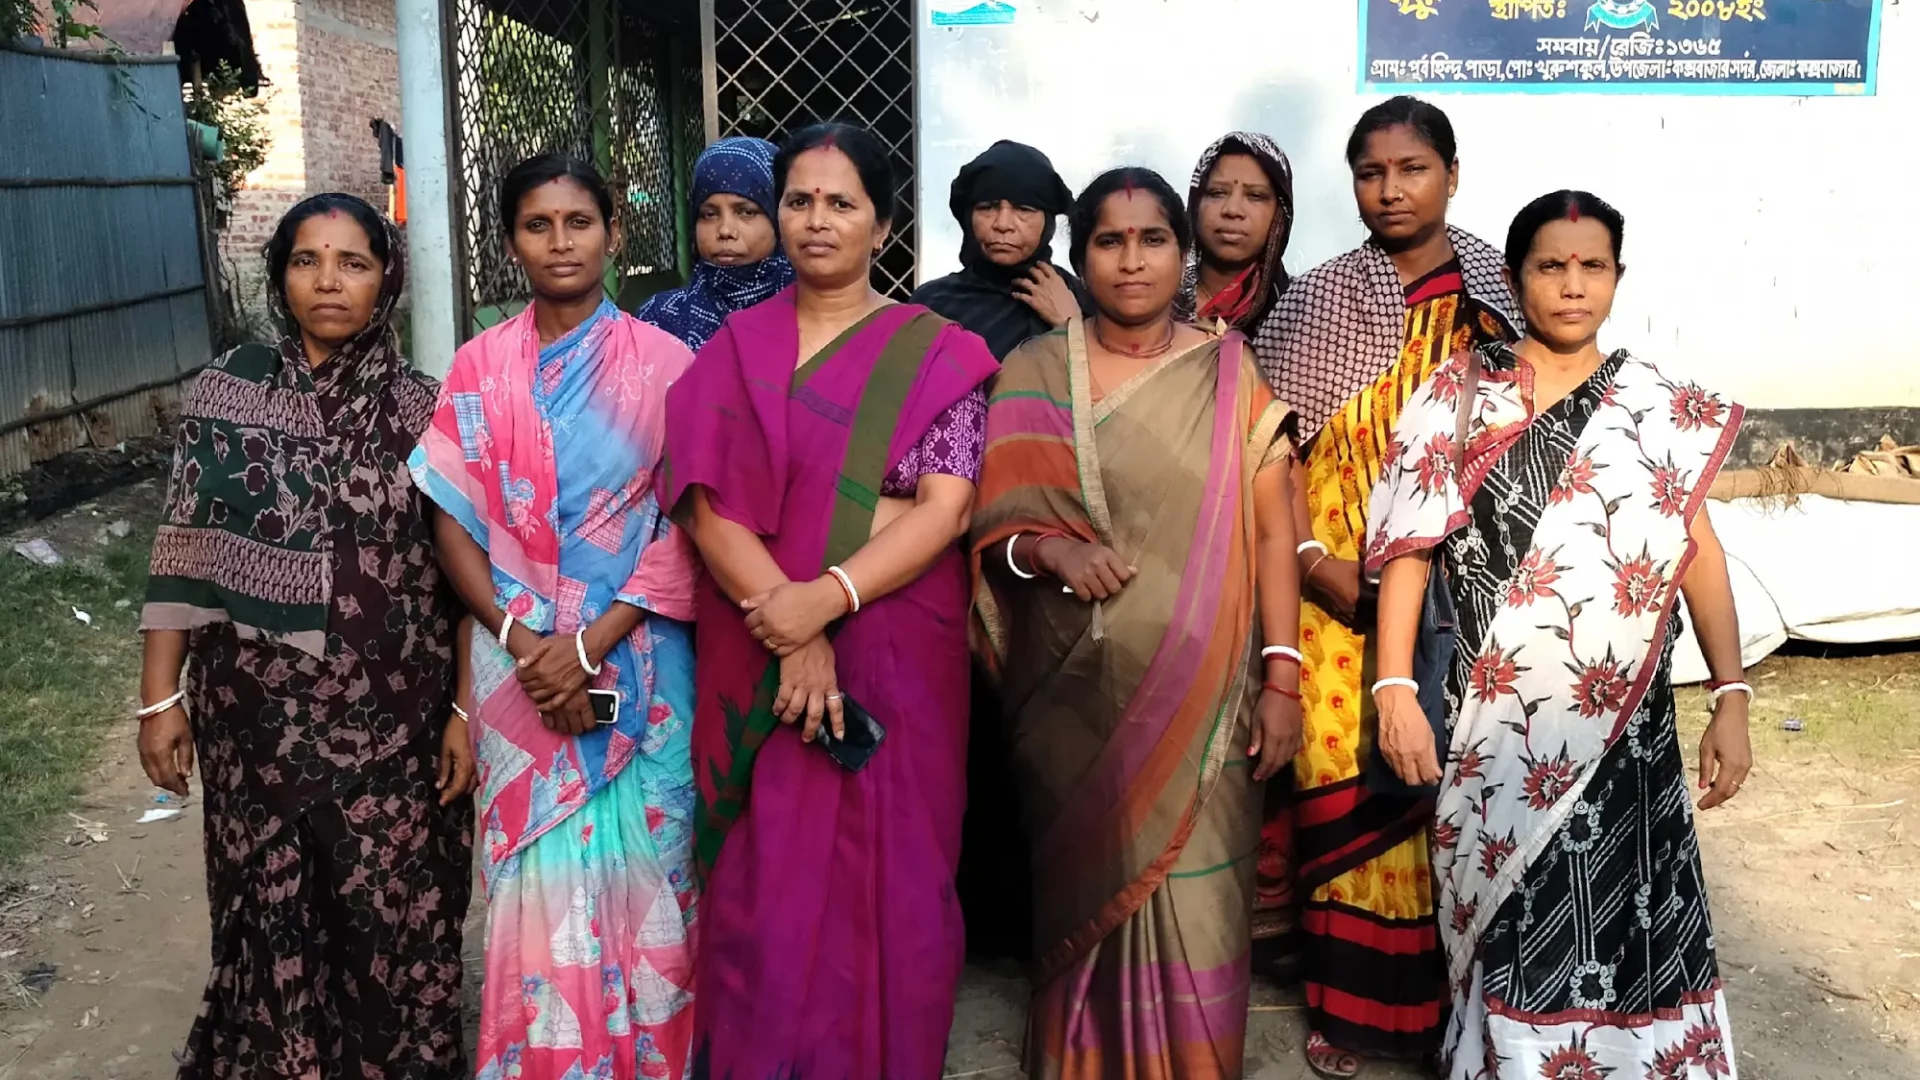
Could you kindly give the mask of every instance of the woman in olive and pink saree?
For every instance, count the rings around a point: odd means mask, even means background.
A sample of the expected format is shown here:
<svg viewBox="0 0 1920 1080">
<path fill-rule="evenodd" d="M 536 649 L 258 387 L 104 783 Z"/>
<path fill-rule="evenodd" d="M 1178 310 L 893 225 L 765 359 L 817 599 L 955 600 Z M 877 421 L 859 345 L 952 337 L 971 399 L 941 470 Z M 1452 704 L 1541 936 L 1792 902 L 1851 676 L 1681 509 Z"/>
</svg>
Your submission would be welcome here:
<svg viewBox="0 0 1920 1080">
<path fill-rule="evenodd" d="M 1263 784 L 1299 750 L 1298 601 L 1288 480 L 1290 408 L 1274 399 L 1237 331 L 1217 339 L 1171 318 L 1190 232 L 1180 200 L 1156 174 L 1127 168 L 1096 179 L 1073 209 L 1073 261 L 1099 307 L 1097 316 L 1026 344 L 1009 356 L 992 398 L 973 549 L 983 577 L 977 605 L 1012 723 L 1013 766 L 1031 841 L 1035 888 L 1036 966 L 1026 1054 L 1029 1077 L 1212 1080 L 1241 1076 L 1250 983 L 1250 928 Z"/>
<path fill-rule="evenodd" d="M 741 1080 L 828 1076 L 834 1080 L 915 1080 L 940 1076 L 965 943 L 953 886 L 964 801 L 969 692 L 967 568 L 960 547 L 977 475 L 992 357 L 981 339 L 917 306 L 891 304 L 868 285 L 872 253 L 885 241 L 893 186 L 884 151 L 868 133 L 835 125 L 801 131 L 775 161 L 781 235 L 798 274 L 796 287 L 728 318 L 669 397 L 666 500 L 691 530 L 711 573 L 696 597 L 696 853 L 706 884 L 701 917 L 695 1075 Z M 847 770 L 818 743 L 823 729 L 842 732 L 846 702 L 854 700 L 885 727 L 884 741 L 860 771 Z"/>
</svg>

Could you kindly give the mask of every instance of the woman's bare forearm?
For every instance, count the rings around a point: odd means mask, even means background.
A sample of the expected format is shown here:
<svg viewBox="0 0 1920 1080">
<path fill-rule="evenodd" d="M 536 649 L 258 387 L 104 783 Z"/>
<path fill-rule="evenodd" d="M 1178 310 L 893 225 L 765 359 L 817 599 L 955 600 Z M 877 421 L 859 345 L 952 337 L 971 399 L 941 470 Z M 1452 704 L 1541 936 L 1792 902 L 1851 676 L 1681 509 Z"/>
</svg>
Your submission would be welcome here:
<svg viewBox="0 0 1920 1080">
<path fill-rule="evenodd" d="M 1712 680 L 1722 682 L 1739 681 L 1743 668 L 1738 620 L 1725 553 L 1703 509 L 1696 517 L 1690 533 L 1698 548 L 1681 584 L 1696 636 Z"/>
<path fill-rule="evenodd" d="M 1375 634 L 1379 678 L 1411 678 L 1413 673 L 1413 657 L 1430 566 L 1430 552 L 1420 551 L 1394 558 L 1384 567 L 1379 586 L 1377 620 Z"/>
<path fill-rule="evenodd" d="M 609 606 L 608 610 L 586 627 L 582 636 L 582 643 L 596 664 L 620 642 L 635 630 L 644 620 L 645 612 L 642 608 L 624 601 L 616 601 Z"/>
<path fill-rule="evenodd" d="M 141 690 L 142 705 L 151 705 L 170 697 L 179 690 L 183 666 L 187 651 L 189 635 L 185 630 L 157 629 L 144 632 Z"/>
<path fill-rule="evenodd" d="M 696 486 L 690 490 L 692 514 L 687 527 L 707 569 L 727 596 L 737 603 L 765 593 L 789 581 L 760 538 L 744 526 L 721 515 L 712 509 L 706 490 Z"/>
<path fill-rule="evenodd" d="M 435 536 L 438 560 L 443 571 L 472 618 L 491 635 L 497 635 L 506 614 L 497 606 L 490 557 L 457 520 L 443 511 L 436 511 Z"/>
<path fill-rule="evenodd" d="M 465 615 L 457 623 L 454 640 L 454 701 L 461 708 L 471 713 L 477 704 L 473 701 L 471 653 L 472 649 L 472 636 L 477 621 L 470 615 Z"/>
<path fill-rule="evenodd" d="M 1296 458 L 1290 458 L 1288 482 L 1289 502 L 1297 544 L 1314 538 L 1307 496 L 1307 473 L 1304 465 Z"/>
<path fill-rule="evenodd" d="M 965 534 L 969 525 L 975 485 L 961 477 L 932 474 L 920 477 L 914 505 L 872 537 L 839 567 L 855 582 L 863 605 L 913 583 Z"/>
<path fill-rule="evenodd" d="M 1328 556 L 1324 547 L 1313 547 L 1301 552 L 1299 545 L 1315 540 L 1307 496 L 1307 470 L 1297 457 L 1291 457 L 1288 476 L 1289 504 L 1295 539 L 1294 556 L 1298 573 L 1298 588 L 1303 599 L 1314 586 L 1314 576 Z"/>
<path fill-rule="evenodd" d="M 1257 597 L 1259 602 L 1263 645 L 1297 646 L 1300 626 L 1299 606 L 1300 596 L 1298 567 L 1295 556 L 1297 519 L 1293 511 L 1291 468 L 1285 462 L 1256 474 L 1253 493 L 1257 533 L 1256 548 Z"/>
</svg>

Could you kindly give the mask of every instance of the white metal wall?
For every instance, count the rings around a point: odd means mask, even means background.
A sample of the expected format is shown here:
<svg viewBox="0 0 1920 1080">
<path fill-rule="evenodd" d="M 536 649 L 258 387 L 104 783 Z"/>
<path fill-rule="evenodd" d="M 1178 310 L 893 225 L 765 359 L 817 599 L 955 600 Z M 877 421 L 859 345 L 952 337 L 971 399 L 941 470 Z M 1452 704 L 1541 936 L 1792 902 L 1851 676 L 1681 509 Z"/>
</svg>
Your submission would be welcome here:
<svg viewBox="0 0 1920 1080">
<path fill-rule="evenodd" d="M 1499 245 L 1511 216 L 1526 200 L 1559 187 L 1587 187 L 1618 205 L 1628 219 L 1625 259 L 1631 269 L 1605 343 L 1623 345 L 1724 388 L 1756 407 L 1920 406 L 1920 82 L 1920 13 L 1890 1 L 1883 9 L 1878 95 L 1867 99 L 1534 94 L 1433 95 L 1455 122 L 1463 169 L 1452 221 Z M 1352 121 L 1377 98 L 1356 93 L 1356 7 L 1324 0 L 1019 0 L 1013 26 L 934 29 L 921 0 L 918 35 L 921 225 L 918 266 L 922 280 L 949 272 L 957 263 L 958 227 L 940 208 L 957 167 L 998 137 L 1041 146 L 1075 188 L 1113 164 L 1143 164 L 1160 170 L 1183 192 L 1195 157 L 1217 135 L 1238 127 L 1269 132 L 1290 152 L 1297 175 L 1298 220 L 1287 263 L 1301 271 L 1361 242 L 1342 150 Z"/>
</svg>

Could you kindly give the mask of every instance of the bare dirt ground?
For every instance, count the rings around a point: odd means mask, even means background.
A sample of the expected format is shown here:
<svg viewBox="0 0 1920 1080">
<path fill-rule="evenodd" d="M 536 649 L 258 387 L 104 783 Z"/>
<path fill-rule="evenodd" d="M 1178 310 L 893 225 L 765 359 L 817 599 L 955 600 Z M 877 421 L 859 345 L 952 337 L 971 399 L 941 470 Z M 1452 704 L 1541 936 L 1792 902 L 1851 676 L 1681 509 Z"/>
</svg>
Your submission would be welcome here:
<svg viewBox="0 0 1920 1080">
<path fill-rule="evenodd" d="M 1832 659 L 1792 656 L 1770 659 L 1752 674 L 1763 695 L 1753 717 L 1758 768 L 1739 801 L 1701 821 L 1741 1075 L 1749 1080 L 1906 1080 L 1920 1076 L 1920 819 L 1920 652 Z M 206 973 L 207 928 L 198 801 L 157 803 L 133 756 L 134 724 L 114 725 L 84 800 L 29 856 L 0 871 L 0 1080 L 160 1080 L 173 1074 L 173 1055 L 193 1017 Z M 975 967 L 963 981 L 946 1076 L 1016 1078 L 1025 989 L 1019 970 Z M 1252 1018 L 1247 1075 L 1263 1080 L 1305 1079 L 1297 999 L 1262 988 Z M 100 520 L 89 510 L 33 534 L 53 537 L 66 550 L 83 549 Z M 129 644 L 125 671 L 111 673 L 132 692 L 138 645 Z M 1367 1076 L 1408 1080 L 1419 1071 L 1375 1066 Z M 137 819 L 153 809 L 181 809 L 177 817 L 142 825 Z M 155 492 L 148 489 L 100 511 L 108 518 Z M 469 960 L 479 954 L 478 921 L 470 924 Z M 1682 711 L 1699 717 L 1699 696 L 1689 692 Z M 1781 731 L 1788 715 L 1802 719 L 1804 732 Z M 15 558 L 8 537 L 0 558 Z"/>
</svg>

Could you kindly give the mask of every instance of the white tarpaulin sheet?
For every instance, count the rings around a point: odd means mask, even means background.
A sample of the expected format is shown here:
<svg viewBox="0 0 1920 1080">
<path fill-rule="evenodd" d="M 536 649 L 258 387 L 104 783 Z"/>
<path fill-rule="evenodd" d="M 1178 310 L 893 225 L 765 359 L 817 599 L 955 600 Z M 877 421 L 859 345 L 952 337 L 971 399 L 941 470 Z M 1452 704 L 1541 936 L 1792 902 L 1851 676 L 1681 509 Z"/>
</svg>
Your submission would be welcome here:
<svg viewBox="0 0 1920 1080">
<path fill-rule="evenodd" d="M 1743 662 L 1749 666 L 1778 648 L 1787 638 L 1837 644 L 1920 640 L 1920 557 L 1915 544 L 1920 535 L 1920 504 L 1844 500 L 1803 493 L 1791 500 L 1752 498 L 1707 502 L 1707 511 L 1727 553 L 1742 637 Z M 1689 626 L 1675 653 L 1675 681 L 1702 682 L 1708 675 Z"/>
</svg>

